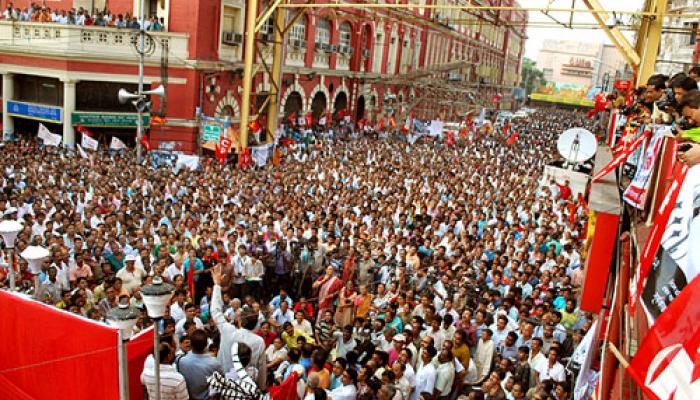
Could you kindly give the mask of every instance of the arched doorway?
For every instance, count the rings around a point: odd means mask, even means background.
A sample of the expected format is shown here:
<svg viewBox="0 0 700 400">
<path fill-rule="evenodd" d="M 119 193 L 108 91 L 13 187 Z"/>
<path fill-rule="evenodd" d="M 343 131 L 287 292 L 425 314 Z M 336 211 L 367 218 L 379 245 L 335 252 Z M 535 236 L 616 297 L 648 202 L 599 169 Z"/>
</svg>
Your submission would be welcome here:
<svg viewBox="0 0 700 400">
<path fill-rule="evenodd" d="M 361 95 L 360 97 L 359 95 L 356 111 L 356 121 L 359 121 L 365 118 L 365 99 L 363 95 Z"/>
<path fill-rule="evenodd" d="M 290 93 L 285 103 L 284 110 L 285 115 L 285 119 L 288 119 L 291 114 L 295 113 L 298 118 L 300 113 L 303 108 L 303 101 L 302 97 L 300 93 L 295 91 Z"/>
<path fill-rule="evenodd" d="M 348 106 L 348 101 L 347 96 L 345 92 L 339 92 L 335 99 L 334 106 L 334 115 L 336 116 L 341 112 L 347 110 Z"/>
<path fill-rule="evenodd" d="M 327 101 L 326 97 L 324 93 L 319 91 L 314 96 L 312 100 L 311 109 L 313 119 L 317 119 L 324 114 L 327 107 Z"/>
</svg>

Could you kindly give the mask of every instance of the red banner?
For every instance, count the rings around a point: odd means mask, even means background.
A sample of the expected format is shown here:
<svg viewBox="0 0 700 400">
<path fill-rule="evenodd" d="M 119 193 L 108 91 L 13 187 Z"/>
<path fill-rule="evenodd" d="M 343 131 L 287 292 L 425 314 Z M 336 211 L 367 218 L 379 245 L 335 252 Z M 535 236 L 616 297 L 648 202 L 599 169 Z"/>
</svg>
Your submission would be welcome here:
<svg viewBox="0 0 700 400">
<path fill-rule="evenodd" d="M 154 348 L 153 337 L 153 330 L 152 327 L 132 337 L 126 346 L 128 369 L 128 375 L 130 400 L 143 400 L 144 396 L 143 389 L 140 378 L 144 365 L 145 361 L 149 354 L 152 354 Z"/>
<path fill-rule="evenodd" d="M 118 330 L 110 327 L 32 300 L 22 296 L 0 291 L 0 309 L 2 313 L 0 320 L 0 331 L 2 335 L 0 342 L 0 399 L 96 399 L 119 400 L 119 385 L 117 360 Z"/>
<path fill-rule="evenodd" d="M 696 277 L 680 293 L 658 318 L 641 343 L 627 370 L 630 375 L 651 399 L 664 399 L 685 400 L 697 399 L 700 392 L 700 323 L 700 302 L 696 299 L 700 298 L 700 277 Z"/>
<path fill-rule="evenodd" d="M 629 147 L 625 149 L 613 158 L 613 160 L 605 166 L 597 173 L 592 177 L 592 182 L 596 182 L 622 164 L 649 136 L 651 131 L 647 129 L 638 137 L 631 143 Z"/>
<path fill-rule="evenodd" d="M 663 201 L 660 206 L 650 234 L 640 257 L 639 266 L 639 277 L 635 285 L 630 292 L 630 297 L 629 301 L 631 314 L 634 312 L 638 298 L 641 293 L 647 276 L 651 268 L 652 262 L 657 252 L 670 217 L 671 213 L 674 208 L 682 186 L 688 171 L 687 167 L 683 166 L 680 171 L 676 175 Z"/>
</svg>

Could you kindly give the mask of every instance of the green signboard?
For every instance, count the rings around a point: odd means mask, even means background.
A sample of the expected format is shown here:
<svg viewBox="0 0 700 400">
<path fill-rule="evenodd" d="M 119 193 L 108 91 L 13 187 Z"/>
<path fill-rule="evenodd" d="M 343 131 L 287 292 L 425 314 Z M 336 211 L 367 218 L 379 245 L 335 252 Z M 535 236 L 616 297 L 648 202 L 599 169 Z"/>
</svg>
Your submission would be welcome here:
<svg viewBox="0 0 700 400">
<path fill-rule="evenodd" d="M 219 125 L 203 125 L 202 132 L 202 142 L 218 142 L 223 128 Z"/>
<path fill-rule="evenodd" d="M 137 125 L 137 115 L 129 113 L 103 113 L 73 112 L 71 120 L 73 125 L 79 124 L 86 127 L 101 127 L 124 128 L 135 128 Z M 148 125 L 150 116 L 146 115 L 142 115 L 144 127 Z"/>
</svg>

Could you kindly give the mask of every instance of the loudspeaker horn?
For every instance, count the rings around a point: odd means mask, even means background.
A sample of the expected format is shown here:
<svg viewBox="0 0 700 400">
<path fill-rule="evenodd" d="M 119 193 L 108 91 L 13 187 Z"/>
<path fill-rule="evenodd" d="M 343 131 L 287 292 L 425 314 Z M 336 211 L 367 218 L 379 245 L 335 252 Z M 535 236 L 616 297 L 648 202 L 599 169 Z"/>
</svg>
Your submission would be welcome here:
<svg viewBox="0 0 700 400">
<path fill-rule="evenodd" d="M 138 94 L 134 94 L 127 91 L 127 90 L 123 88 L 119 90 L 118 95 L 118 99 L 121 104 L 125 104 L 128 100 L 135 99 L 140 97 Z"/>
<path fill-rule="evenodd" d="M 165 89 L 162 85 L 157 88 L 153 90 L 145 91 L 142 93 L 145 95 L 155 95 L 161 97 L 163 97 L 165 94 Z"/>
</svg>

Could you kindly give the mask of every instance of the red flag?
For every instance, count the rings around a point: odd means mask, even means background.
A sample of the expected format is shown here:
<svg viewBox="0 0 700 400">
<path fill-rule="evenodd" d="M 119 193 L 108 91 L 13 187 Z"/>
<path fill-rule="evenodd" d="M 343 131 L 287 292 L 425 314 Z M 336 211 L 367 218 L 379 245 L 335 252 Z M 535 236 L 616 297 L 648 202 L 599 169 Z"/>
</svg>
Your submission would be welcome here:
<svg viewBox="0 0 700 400">
<path fill-rule="evenodd" d="M 239 168 L 244 169 L 252 165 L 252 157 L 249 148 L 245 148 L 240 151 L 239 154 L 238 160 Z"/>
<path fill-rule="evenodd" d="M 385 122 L 385 118 L 382 118 L 379 122 L 377 128 L 378 131 L 380 131 L 384 129 Z"/>
<path fill-rule="evenodd" d="M 452 132 L 453 131 L 447 131 L 447 136 L 446 143 L 448 146 L 452 146 L 455 144 L 455 140 L 454 135 Z"/>
<path fill-rule="evenodd" d="M 629 305 L 630 303 L 630 312 L 634 312 L 638 298 L 642 292 L 646 278 L 649 272 L 670 218 L 671 213 L 675 206 L 682 186 L 688 171 L 687 167 L 683 166 L 680 171 L 676 175 L 665 197 L 658 210 L 658 214 L 654 219 L 652 230 L 648 238 L 640 257 L 639 264 L 639 277 L 635 285 L 630 292 Z"/>
<path fill-rule="evenodd" d="M 597 173 L 592 177 L 592 182 L 597 182 L 604 176 L 616 168 L 621 164 L 647 139 L 651 132 L 648 128 L 644 133 L 637 138 L 628 148 L 622 151 Z"/>
<path fill-rule="evenodd" d="M 143 147 L 148 151 L 151 151 L 152 148 L 149 137 L 144 133 L 141 138 L 140 142 Z"/>
<path fill-rule="evenodd" d="M 80 132 L 78 133 L 84 134 L 92 138 L 94 137 L 94 134 L 89 130 L 85 127 L 80 124 L 77 124 L 76 127 L 76 131 Z"/>
<path fill-rule="evenodd" d="M 189 267 L 187 273 L 187 284 L 190 294 L 193 299 L 195 296 L 195 290 L 194 271 L 196 263 L 194 262 L 190 259 Z"/>
<path fill-rule="evenodd" d="M 511 145 L 514 144 L 518 137 L 519 133 L 519 132 L 517 129 L 510 137 L 507 141 L 507 145 Z"/>
<path fill-rule="evenodd" d="M 390 118 L 390 124 L 393 129 L 395 129 L 397 127 L 394 116 L 392 115 Z"/>
<path fill-rule="evenodd" d="M 644 338 L 629 366 L 626 370 L 650 398 L 684 400 L 697 399 L 700 392 L 700 324 L 700 304 L 697 300 L 700 296 L 700 277 L 695 277 L 680 293 L 659 316 Z"/>
<path fill-rule="evenodd" d="M 282 384 L 278 385 L 274 385 L 269 388 L 269 392 L 273 400 L 298 400 L 297 387 L 297 383 L 299 378 L 297 372 L 293 372 Z"/>
<path fill-rule="evenodd" d="M 465 127 L 460 130 L 459 134 L 461 138 L 466 138 L 467 134 L 467 128 Z"/>
</svg>

